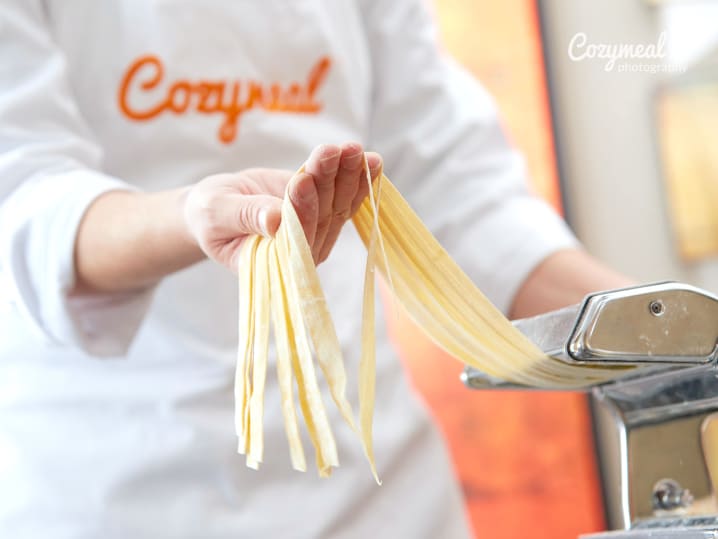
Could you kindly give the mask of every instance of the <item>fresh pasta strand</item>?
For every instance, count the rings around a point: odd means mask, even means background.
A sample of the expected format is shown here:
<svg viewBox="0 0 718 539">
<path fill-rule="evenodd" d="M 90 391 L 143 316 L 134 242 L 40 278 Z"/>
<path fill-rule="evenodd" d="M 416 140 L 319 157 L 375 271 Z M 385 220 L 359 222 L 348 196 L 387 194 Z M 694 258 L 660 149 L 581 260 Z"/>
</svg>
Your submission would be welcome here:
<svg viewBox="0 0 718 539">
<path fill-rule="evenodd" d="M 235 418 L 239 451 L 247 454 L 247 465 L 257 468 L 262 459 L 263 391 L 267 365 L 267 347 L 269 319 L 273 322 L 282 410 L 293 468 L 306 470 L 291 382 L 295 376 L 299 405 L 313 446 L 320 477 L 327 477 L 339 463 L 337 450 L 316 377 L 314 359 L 319 364 L 335 404 L 347 424 L 357 433 L 375 479 L 380 484 L 375 464 L 372 433 L 376 380 L 375 331 L 375 267 L 387 278 L 394 297 L 432 340 L 454 357 L 490 375 L 512 382 L 537 387 L 562 388 L 592 385 L 625 374 L 626 367 L 593 367 L 570 365 L 545 355 L 497 310 L 449 256 L 382 172 L 372 183 L 365 163 L 370 190 L 352 221 L 367 249 L 364 284 L 359 377 L 359 425 L 354 422 L 351 406 L 345 396 L 347 380 L 341 349 L 302 226 L 289 197 L 285 195 L 280 226 L 274 239 L 255 236 L 247 240 L 240 254 L 239 350 L 235 388 L 236 410 Z"/>
</svg>

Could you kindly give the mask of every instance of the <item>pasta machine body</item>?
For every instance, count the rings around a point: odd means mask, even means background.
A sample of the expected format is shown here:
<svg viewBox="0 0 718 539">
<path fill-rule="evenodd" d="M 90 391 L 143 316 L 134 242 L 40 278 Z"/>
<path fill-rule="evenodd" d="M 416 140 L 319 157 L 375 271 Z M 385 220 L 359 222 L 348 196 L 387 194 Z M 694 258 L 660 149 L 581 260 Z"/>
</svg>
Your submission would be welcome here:
<svg viewBox="0 0 718 539">
<path fill-rule="evenodd" d="M 625 366 L 615 380 L 588 388 L 574 388 L 589 393 L 592 407 L 607 519 L 611 532 L 587 535 L 582 539 L 638 539 L 649 538 L 718 539 L 718 370 L 718 298 L 709 292 L 682 283 L 666 282 L 598 293 L 587 296 L 581 304 L 531 318 L 515 321 L 514 325 L 548 355 L 565 362 L 587 366 Z M 461 376 L 465 384 L 473 389 L 536 389 L 505 382 L 468 367 Z"/>
</svg>

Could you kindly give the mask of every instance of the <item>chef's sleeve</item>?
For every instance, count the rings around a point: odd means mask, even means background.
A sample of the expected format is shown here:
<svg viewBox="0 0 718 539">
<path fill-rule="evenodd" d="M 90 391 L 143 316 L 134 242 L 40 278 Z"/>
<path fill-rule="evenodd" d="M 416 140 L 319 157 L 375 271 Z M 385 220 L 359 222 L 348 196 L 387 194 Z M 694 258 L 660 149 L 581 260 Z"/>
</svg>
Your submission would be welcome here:
<svg viewBox="0 0 718 539">
<path fill-rule="evenodd" d="M 102 155 L 73 99 L 66 75 L 66 63 L 62 54 L 54 44 L 47 23 L 43 3 L 36 0 L 4 0 L 0 5 L 0 271 L 11 298 L 28 322 L 38 329 L 39 338 L 57 346 L 76 346 L 95 356 L 119 356 L 125 353 L 138 329 L 151 299 L 151 290 L 114 294 L 98 294 L 80 298 L 69 295 L 74 283 L 74 245 L 79 223 L 88 207 L 98 196 L 111 190 L 132 188 L 125 183 L 100 172 Z"/>
<path fill-rule="evenodd" d="M 500 124 L 495 103 L 478 82 L 441 50 L 429 10 L 422 0 L 363 0 L 363 14 L 373 65 L 373 108 L 368 146 L 384 155 L 386 171 L 422 219 L 452 256 L 499 309 L 507 312 L 517 291 L 533 268 L 553 252 L 576 246 L 577 241 L 563 221 L 550 206 L 530 192 L 526 182 L 527 174 L 523 159 L 507 140 Z"/>
</svg>

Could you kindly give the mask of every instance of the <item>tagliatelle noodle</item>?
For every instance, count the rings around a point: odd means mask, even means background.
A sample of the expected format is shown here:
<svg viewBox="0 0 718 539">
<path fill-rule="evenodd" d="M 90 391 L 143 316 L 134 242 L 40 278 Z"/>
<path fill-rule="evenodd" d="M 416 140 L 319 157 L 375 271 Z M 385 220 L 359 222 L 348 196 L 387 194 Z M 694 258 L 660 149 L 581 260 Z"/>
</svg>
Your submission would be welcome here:
<svg viewBox="0 0 718 539">
<path fill-rule="evenodd" d="M 509 382 L 548 388 L 572 388 L 606 381 L 625 373 L 626 367 L 592 367 L 567 364 L 544 354 L 506 319 L 473 284 L 430 233 L 386 176 L 381 174 L 371 183 L 365 162 L 370 191 L 352 220 L 368 252 L 365 272 L 359 374 L 359 423 L 358 430 L 345 394 L 347 381 L 340 346 L 305 235 L 289 196 L 284 195 L 281 224 L 274 239 L 255 236 L 244 242 L 239 261 L 240 302 L 240 336 L 235 394 L 240 452 L 248 452 L 248 465 L 258 468 L 262 455 L 261 427 L 266 356 L 266 330 L 271 309 L 277 352 L 277 369 L 285 424 L 293 468 L 304 471 L 306 467 L 291 390 L 291 375 L 296 379 L 299 403 L 315 453 L 320 476 L 327 477 L 339 462 L 334 438 L 324 406 L 312 361 L 315 354 L 333 399 L 345 422 L 358 433 L 374 476 L 378 483 L 372 440 L 372 423 L 376 382 L 375 331 L 375 266 L 386 277 L 395 297 L 416 323 L 443 349 L 468 365 Z"/>
</svg>

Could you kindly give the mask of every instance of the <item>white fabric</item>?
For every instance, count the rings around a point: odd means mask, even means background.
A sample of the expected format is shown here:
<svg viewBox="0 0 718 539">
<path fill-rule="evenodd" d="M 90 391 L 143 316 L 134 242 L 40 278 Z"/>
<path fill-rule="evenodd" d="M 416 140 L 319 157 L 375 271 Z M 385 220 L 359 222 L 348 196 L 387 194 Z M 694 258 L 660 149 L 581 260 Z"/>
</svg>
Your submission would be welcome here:
<svg viewBox="0 0 718 539">
<path fill-rule="evenodd" d="M 259 165 L 295 169 L 318 143 L 358 140 L 385 156 L 385 170 L 452 254 L 497 304 L 505 310 L 523 279 L 541 258 L 576 241 L 552 211 L 525 191 L 523 163 L 502 136 L 492 101 L 464 72 L 437 53 L 433 27 L 419 0 L 341 0 L 185 1 L 4 0 L 0 5 L 0 538 L 102 538 L 373 537 L 463 537 L 469 535 L 460 495 L 443 443 L 410 388 L 380 328 L 375 446 L 382 487 L 375 486 L 356 437 L 344 427 L 326 395 L 342 465 L 328 481 L 291 471 L 273 370 L 268 377 L 265 420 L 265 462 L 259 473 L 246 468 L 234 449 L 232 386 L 236 346 L 236 281 L 230 273 L 208 260 L 165 279 L 155 290 L 77 300 L 66 295 L 73 283 L 73 240 L 83 213 L 94 198 L 111 189 L 158 190 L 192 183 L 211 173 Z M 235 131 L 220 131 L 225 115 L 197 113 L 197 93 L 184 113 L 166 111 L 145 121 L 131 120 L 120 111 L 121 82 L 133 61 L 153 53 L 164 66 L 164 79 L 146 87 L 153 71 L 146 64 L 127 94 L 133 110 L 147 110 L 161 101 L 174 81 L 238 81 L 245 99 L 249 81 L 305 84 L 310 71 L 325 54 L 332 64 L 315 89 L 318 114 L 253 109 L 240 113 Z M 356 381 L 363 250 L 352 228 L 346 227 L 335 250 L 320 271 L 352 379 Z M 172 105 L 181 110 L 185 94 L 178 90 Z M 358 402 L 354 386 L 348 396 Z"/>
</svg>

